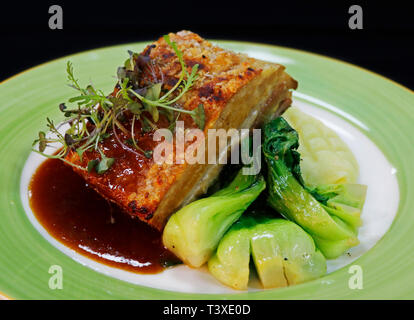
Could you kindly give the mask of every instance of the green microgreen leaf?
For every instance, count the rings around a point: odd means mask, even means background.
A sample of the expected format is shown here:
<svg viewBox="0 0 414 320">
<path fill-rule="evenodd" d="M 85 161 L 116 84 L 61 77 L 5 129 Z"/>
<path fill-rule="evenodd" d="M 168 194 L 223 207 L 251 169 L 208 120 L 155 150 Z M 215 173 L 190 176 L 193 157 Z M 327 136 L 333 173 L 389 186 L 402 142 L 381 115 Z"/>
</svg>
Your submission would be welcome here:
<svg viewBox="0 0 414 320">
<path fill-rule="evenodd" d="M 129 58 L 125 60 L 124 64 L 124 68 L 127 70 L 132 70 L 132 67 L 130 58 Z"/>
<path fill-rule="evenodd" d="M 169 35 L 167 34 L 168 35 L 164 35 L 164 39 L 169 46 L 173 49 L 178 58 L 182 68 L 183 73 L 189 74 L 187 72 L 187 71 L 185 63 L 183 59 L 183 57 L 182 53 L 178 48 L 176 44 L 176 43 L 171 41 Z"/>
<path fill-rule="evenodd" d="M 148 101 L 157 101 L 159 98 L 161 92 L 161 88 L 162 84 L 161 83 L 157 83 L 148 88 L 148 89 L 145 95 L 145 100 Z M 143 102 L 147 110 L 151 115 L 153 119 L 154 122 L 158 122 L 159 118 L 159 112 L 157 107 L 158 106 Z"/>
<path fill-rule="evenodd" d="M 142 113 L 143 107 L 139 102 L 135 101 L 131 102 L 130 102 L 127 107 L 129 111 L 131 111 L 133 114 L 138 115 Z"/>
<path fill-rule="evenodd" d="M 38 148 L 40 152 L 44 152 L 47 146 L 46 138 L 46 134 L 42 131 L 41 130 L 38 134 L 39 138 L 38 140 L 39 144 L 39 148 Z"/>
<path fill-rule="evenodd" d="M 148 150 L 144 151 L 144 156 L 149 159 L 152 157 L 153 153 L 153 151 L 151 150 Z"/>
<path fill-rule="evenodd" d="M 80 147 L 75 150 L 79 157 L 81 162 L 83 161 L 83 154 L 85 150 L 86 149 L 84 149 Z M 89 167 L 88 170 L 89 172 Z"/>
<path fill-rule="evenodd" d="M 124 143 L 130 146 L 134 146 L 134 143 L 132 138 L 127 138 L 129 139 L 124 140 Z"/>
<path fill-rule="evenodd" d="M 66 67 L 67 74 L 67 78 L 70 83 L 70 86 L 76 89 L 77 90 L 82 92 L 83 91 L 79 84 L 77 79 L 74 77 L 73 70 L 73 66 L 71 62 L 69 60 L 67 63 L 67 69 Z"/>
<path fill-rule="evenodd" d="M 102 142 L 109 137 L 110 137 L 111 134 L 107 132 L 106 132 L 102 134 L 101 134 L 99 138 L 99 142 Z"/>
<path fill-rule="evenodd" d="M 98 174 L 102 174 L 106 172 L 113 164 L 115 161 L 115 159 L 113 158 L 109 158 L 104 155 L 102 151 L 99 150 L 102 159 L 99 162 L 96 166 L 95 169 Z"/>
<path fill-rule="evenodd" d="M 104 173 L 111 167 L 115 160 L 114 158 L 106 158 L 102 160 L 101 160 L 97 166 L 96 165 L 96 170 L 98 174 L 102 174 Z"/>
<path fill-rule="evenodd" d="M 199 128 L 199 129 L 204 130 L 205 124 L 205 112 L 203 104 L 200 103 L 196 109 L 194 109 L 195 112 L 191 116 Z"/>
<path fill-rule="evenodd" d="M 94 168 L 99 164 L 99 160 L 97 159 L 93 159 L 95 160 L 90 160 L 87 165 L 87 169 L 88 173 L 91 173 Z"/>
<path fill-rule="evenodd" d="M 160 96 L 162 85 L 161 83 L 157 83 L 153 85 L 152 85 L 148 91 L 149 92 L 151 92 L 151 96 L 153 96 L 149 99 L 154 100 L 158 100 Z"/>
</svg>

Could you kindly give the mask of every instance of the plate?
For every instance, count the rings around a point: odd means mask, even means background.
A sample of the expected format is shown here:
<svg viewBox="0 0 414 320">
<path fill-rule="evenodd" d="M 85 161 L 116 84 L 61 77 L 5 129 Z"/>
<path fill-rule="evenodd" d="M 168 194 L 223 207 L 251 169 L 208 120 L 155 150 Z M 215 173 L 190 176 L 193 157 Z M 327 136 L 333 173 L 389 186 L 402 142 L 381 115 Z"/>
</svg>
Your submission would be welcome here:
<svg viewBox="0 0 414 320">
<path fill-rule="evenodd" d="M 253 289 L 248 292 L 235 292 L 220 285 L 206 272 L 195 270 L 189 271 L 184 265 L 152 276 L 133 274 L 101 265 L 75 253 L 50 237 L 31 214 L 27 204 L 27 183 L 37 161 L 30 152 L 32 140 L 40 129 L 45 127 L 45 117 L 61 119 L 56 105 L 73 95 L 72 89 L 66 86 L 65 66 L 68 59 L 72 61 L 79 79 L 91 82 L 108 93 L 113 87 L 116 68 L 126 55 L 127 50 L 141 51 L 146 43 L 135 43 L 90 51 L 59 59 L 24 72 L 0 84 L 0 173 L 0 292 L 7 297 L 21 299 L 344 299 L 395 299 L 414 298 L 414 276 L 412 272 L 414 255 L 411 245 L 414 241 L 413 197 L 407 196 L 414 193 L 413 151 L 412 142 L 414 117 L 413 113 L 414 95 L 411 91 L 385 78 L 349 64 L 318 55 L 281 47 L 229 41 L 213 41 L 221 46 L 236 51 L 246 53 L 254 57 L 283 64 L 291 75 L 299 81 L 299 87 L 293 98 L 296 106 L 320 119 L 337 132 L 348 144 L 356 156 L 361 167 L 361 182 L 369 184 L 367 203 L 363 213 L 364 226 L 361 230 L 361 245 L 353 249 L 351 256 L 329 263 L 331 273 L 317 280 L 284 289 L 262 290 Z M 49 288 L 53 265 L 61 267 L 63 278 L 63 289 Z M 358 289 L 352 286 L 353 269 L 356 264 L 362 272 L 363 287 Z"/>
</svg>

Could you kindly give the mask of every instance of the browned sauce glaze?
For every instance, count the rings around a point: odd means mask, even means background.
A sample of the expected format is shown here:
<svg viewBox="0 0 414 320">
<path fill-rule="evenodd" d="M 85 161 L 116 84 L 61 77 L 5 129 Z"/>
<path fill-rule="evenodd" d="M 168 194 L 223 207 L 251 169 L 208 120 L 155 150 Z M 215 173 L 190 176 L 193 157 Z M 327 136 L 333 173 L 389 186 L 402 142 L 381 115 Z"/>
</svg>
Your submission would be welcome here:
<svg viewBox="0 0 414 320">
<path fill-rule="evenodd" d="M 179 263 L 178 259 L 163 246 L 160 232 L 150 227 L 137 219 L 133 219 L 118 207 L 103 198 L 88 186 L 86 182 L 61 160 L 53 159 L 47 159 L 37 170 L 32 178 L 29 188 L 30 192 L 30 205 L 36 217 L 46 230 L 57 240 L 81 254 L 107 265 L 139 273 L 159 273 L 167 266 Z"/>
</svg>

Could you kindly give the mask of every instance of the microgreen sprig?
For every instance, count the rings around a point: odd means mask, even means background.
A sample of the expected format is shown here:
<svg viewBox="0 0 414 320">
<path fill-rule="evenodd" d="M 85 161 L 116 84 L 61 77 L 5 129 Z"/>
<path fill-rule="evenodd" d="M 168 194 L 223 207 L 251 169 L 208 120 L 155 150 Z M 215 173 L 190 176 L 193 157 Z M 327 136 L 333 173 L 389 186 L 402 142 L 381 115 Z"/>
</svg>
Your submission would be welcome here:
<svg viewBox="0 0 414 320">
<path fill-rule="evenodd" d="M 156 79 L 154 66 L 148 55 L 141 55 L 130 52 L 130 57 L 123 66 L 118 69 L 118 92 L 114 95 L 106 96 L 102 90 L 98 90 L 91 84 L 83 88 L 74 74 L 73 65 L 69 60 L 66 67 L 68 85 L 80 93 L 69 99 L 68 103 L 76 106 L 69 108 L 65 103 L 59 104 L 59 109 L 67 119 L 57 126 L 48 118 L 47 125 L 50 134 L 40 131 L 38 137 L 34 142 L 32 146 L 39 145 L 35 151 L 49 158 L 60 159 L 73 166 L 90 172 L 94 169 L 99 174 L 105 173 L 114 163 L 115 159 L 105 155 L 100 147 L 100 143 L 110 136 L 111 132 L 122 147 L 140 156 L 143 155 L 148 158 L 152 157 L 152 152 L 141 148 L 135 134 L 135 121 L 141 121 L 143 132 L 157 129 L 157 123 L 161 114 L 165 114 L 172 123 L 174 118 L 173 114 L 178 113 L 177 119 L 181 113 L 190 115 L 200 129 L 204 130 L 205 122 L 204 108 L 202 104 L 193 110 L 180 109 L 176 104 L 193 85 L 197 78 L 198 65 L 194 65 L 189 73 L 182 54 L 175 42 L 172 42 L 167 34 L 164 38 L 166 42 L 174 51 L 182 68 L 178 82 L 166 92 L 163 91 L 163 83 L 164 75 L 161 75 L 161 81 L 142 88 L 138 87 L 143 67 L 148 66 L 154 79 Z M 90 160 L 86 168 L 71 162 L 66 159 L 70 150 L 74 150 L 78 155 L 81 162 L 86 151 L 91 150 L 98 152 L 100 159 Z M 46 148 L 54 143 L 62 145 L 57 153 L 52 155 L 45 153 Z M 132 115 L 132 123 L 130 131 L 125 128 L 122 120 L 129 111 Z M 118 130 L 128 137 L 127 142 L 130 147 L 123 143 L 117 133 Z M 69 125 L 68 129 L 62 134 L 60 130 L 65 125 Z M 152 121 L 145 116 L 144 111 L 148 112 L 152 117 Z M 170 128 L 175 128 L 170 123 Z"/>
</svg>

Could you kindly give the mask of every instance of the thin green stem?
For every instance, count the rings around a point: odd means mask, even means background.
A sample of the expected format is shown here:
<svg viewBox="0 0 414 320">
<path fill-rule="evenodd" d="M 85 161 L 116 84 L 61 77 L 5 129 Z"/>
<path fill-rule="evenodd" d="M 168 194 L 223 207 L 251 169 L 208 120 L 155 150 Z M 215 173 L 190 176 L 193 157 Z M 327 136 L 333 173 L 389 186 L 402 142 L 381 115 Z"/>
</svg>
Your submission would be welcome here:
<svg viewBox="0 0 414 320">
<path fill-rule="evenodd" d="M 158 106 L 167 109 L 175 111 L 192 115 L 194 115 L 194 111 L 190 110 L 181 109 L 173 107 L 170 106 L 156 101 L 149 100 L 130 89 L 128 90 L 132 93 L 143 102 L 149 105 L 154 106 Z"/>
</svg>

